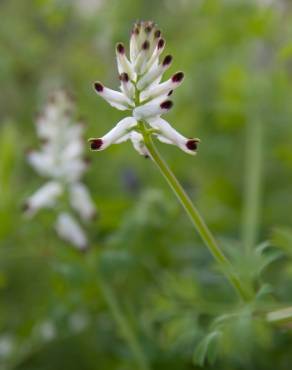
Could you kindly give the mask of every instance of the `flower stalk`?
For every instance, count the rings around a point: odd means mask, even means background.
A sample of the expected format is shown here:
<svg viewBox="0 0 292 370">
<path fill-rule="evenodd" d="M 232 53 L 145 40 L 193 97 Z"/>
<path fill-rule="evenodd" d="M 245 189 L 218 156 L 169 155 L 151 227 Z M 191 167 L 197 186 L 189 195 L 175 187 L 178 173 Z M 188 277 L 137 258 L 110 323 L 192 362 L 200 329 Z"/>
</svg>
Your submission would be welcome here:
<svg viewBox="0 0 292 370">
<path fill-rule="evenodd" d="M 188 215 L 192 223 L 204 242 L 215 259 L 221 267 L 223 272 L 236 290 L 240 298 L 244 301 L 250 301 L 252 298 L 252 294 L 244 285 L 238 276 L 233 270 L 233 268 L 230 262 L 221 250 L 218 244 L 202 217 L 173 173 L 156 148 L 150 135 L 144 129 L 143 135 L 145 144 L 152 159 L 176 196 Z"/>
</svg>

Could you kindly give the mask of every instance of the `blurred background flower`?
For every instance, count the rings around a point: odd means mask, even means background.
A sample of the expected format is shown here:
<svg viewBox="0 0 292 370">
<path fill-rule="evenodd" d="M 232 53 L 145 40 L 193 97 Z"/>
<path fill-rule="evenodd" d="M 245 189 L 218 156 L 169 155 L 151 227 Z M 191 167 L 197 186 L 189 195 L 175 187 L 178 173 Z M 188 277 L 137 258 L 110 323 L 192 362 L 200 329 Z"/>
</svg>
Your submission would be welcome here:
<svg viewBox="0 0 292 370">
<path fill-rule="evenodd" d="M 27 199 L 23 207 L 25 213 L 29 216 L 33 216 L 43 208 L 51 208 L 55 210 L 57 214 L 57 219 L 55 228 L 60 237 L 68 241 L 76 247 L 82 250 L 86 249 L 88 244 L 87 236 L 73 216 L 68 211 L 69 207 L 73 209 L 83 221 L 88 221 L 94 218 L 96 214 L 96 209 L 86 186 L 80 182 L 83 175 L 88 166 L 88 164 L 84 157 L 84 144 L 83 132 L 84 128 L 82 124 L 74 122 L 73 113 L 73 103 L 64 91 L 59 90 L 52 94 L 44 110 L 37 120 L 36 125 L 37 134 L 42 143 L 41 149 L 37 151 L 30 150 L 27 155 L 28 161 L 38 174 L 49 179 L 49 180 Z"/>
</svg>

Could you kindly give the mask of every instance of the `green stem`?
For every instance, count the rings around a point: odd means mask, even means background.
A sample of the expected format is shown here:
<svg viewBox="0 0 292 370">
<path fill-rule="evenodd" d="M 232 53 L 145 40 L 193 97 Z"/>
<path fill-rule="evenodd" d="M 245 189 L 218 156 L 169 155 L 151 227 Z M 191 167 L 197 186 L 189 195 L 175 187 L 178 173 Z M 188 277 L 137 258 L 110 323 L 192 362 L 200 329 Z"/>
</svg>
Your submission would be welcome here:
<svg viewBox="0 0 292 370">
<path fill-rule="evenodd" d="M 117 300 L 113 291 L 109 285 L 101 278 L 100 281 L 100 285 L 102 289 L 105 298 L 113 317 L 115 320 L 120 330 L 122 335 L 127 342 L 132 352 L 138 367 L 141 370 L 150 370 L 150 367 L 137 339 L 124 314 L 123 313 L 121 308 Z"/>
<path fill-rule="evenodd" d="M 142 132 L 146 146 L 149 152 L 151 157 L 168 183 L 185 210 L 194 226 L 204 242 L 216 260 L 222 268 L 224 273 L 236 290 L 243 301 L 250 301 L 252 298 L 251 292 L 245 287 L 240 279 L 233 269 L 231 264 L 219 247 L 216 241 L 200 214 L 180 184 L 175 176 L 161 156 L 154 144 L 150 135 L 146 131 Z"/>
<path fill-rule="evenodd" d="M 247 125 L 246 144 L 246 174 L 245 195 L 242 226 L 242 232 L 243 244 L 247 253 L 254 247 L 257 241 L 259 220 L 260 203 L 261 193 L 261 178 L 262 170 L 261 172 L 262 162 L 262 126 L 261 121 L 257 119 L 251 119 Z"/>
</svg>

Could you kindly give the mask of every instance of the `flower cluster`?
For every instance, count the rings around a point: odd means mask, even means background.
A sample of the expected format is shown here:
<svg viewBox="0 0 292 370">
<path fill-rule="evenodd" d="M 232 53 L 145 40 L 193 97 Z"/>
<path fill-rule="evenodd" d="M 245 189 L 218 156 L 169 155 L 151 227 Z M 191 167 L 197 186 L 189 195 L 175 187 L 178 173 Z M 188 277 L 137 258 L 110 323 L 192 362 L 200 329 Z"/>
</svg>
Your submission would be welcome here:
<svg viewBox="0 0 292 370">
<path fill-rule="evenodd" d="M 59 210 L 55 227 L 58 235 L 78 248 L 83 249 L 87 247 L 87 238 L 83 230 L 72 214 L 68 211 L 69 207 L 74 209 L 83 221 L 87 221 L 93 218 L 96 212 L 94 204 L 85 185 L 80 180 L 88 165 L 87 161 L 83 157 L 84 148 L 83 131 L 84 129 L 82 123 L 73 123 L 73 105 L 71 99 L 67 96 L 65 92 L 60 90 L 54 93 L 49 100 L 43 112 L 37 120 L 36 125 L 38 136 L 42 143 L 42 148 L 38 151 L 29 151 L 27 155 L 28 162 L 40 175 L 50 179 L 31 196 L 27 200 L 24 206 L 24 209 L 27 215 L 32 216 L 42 208 L 58 208 Z"/>
<path fill-rule="evenodd" d="M 94 82 L 95 91 L 112 106 L 120 110 L 131 110 L 131 115 L 121 120 L 115 127 L 102 137 L 89 139 L 92 150 L 102 150 L 113 144 L 117 144 L 130 139 L 134 147 L 141 155 L 149 156 L 138 124 L 142 123 L 151 129 L 151 133 L 157 137 L 161 142 L 175 145 L 189 154 L 195 154 L 200 139 L 195 138 L 189 139 L 177 132 L 168 122 L 161 118 L 162 114 L 166 113 L 172 108 L 173 104 L 169 97 L 178 86 L 182 83 L 184 76 L 183 72 L 178 72 L 165 82 L 160 83 L 164 73 L 170 66 L 172 62 L 172 55 L 167 55 L 160 62 L 160 57 L 165 47 L 165 40 L 161 37 L 161 32 L 153 22 L 137 22 L 133 28 L 130 40 L 130 58 L 127 57 L 125 47 L 121 42 L 116 45 L 116 54 L 120 83 L 120 91 L 116 91 L 106 87 L 100 82 Z"/>
</svg>

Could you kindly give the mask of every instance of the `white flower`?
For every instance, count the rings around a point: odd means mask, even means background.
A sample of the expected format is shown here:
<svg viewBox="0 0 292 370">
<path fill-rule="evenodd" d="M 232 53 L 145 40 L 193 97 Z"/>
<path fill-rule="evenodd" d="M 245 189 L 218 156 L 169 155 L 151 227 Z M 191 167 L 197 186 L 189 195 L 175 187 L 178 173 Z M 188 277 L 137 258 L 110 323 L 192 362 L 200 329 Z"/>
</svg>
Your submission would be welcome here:
<svg viewBox="0 0 292 370">
<path fill-rule="evenodd" d="M 12 355 L 14 349 L 15 343 L 15 342 L 13 338 L 10 334 L 2 334 L 0 337 L 0 360 L 2 360 Z"/>
<path fill-rule="evenodd" d="M 53 207 L 56 203 L 57 199 L 63 192 L 63 186 L 58 182 L 54 181 L 50 181 L 38 189 L 33 195 L 28 198 L 25 206 L 27 213 L 32 216 L 41 208 L 49 208 Z"/>
<path fill-rule="evenodd" d="M 85 234 L 78 223 L 77 222 L 69 213 L 63 213 L 59 214 L 57 219 L 56 226 L 56 230 L 58 234 L 62 239 L 66 240 L 71 243 L 78 248 L 78 249 L 83 250 L 87 248 L 87 239 Z"/>
<path fill-rule="evenodd" d="M 87 163 L 83 157 L 84 152 L 83 127 L 80 123 L 74 123 L 73 118 L 73 105 L 71 99 L 62 91 L 57 91 L 51 98 L 45 108 L 43 113 L 38 119 L 36 123 L 37 133 L 42 143 L 41 149 L 37 151 L 30 151 L 27 156 L 28 161 L 35 170 L 41 175 L 49 179 L 49 181 L 28 198 L 24 206 L 24 209 L 27 215 L 32 216 L 39 210 L 43 208 L 53 208 L 57 206 L 61 208 L 61 198 L 68 200 L 68 204 L 78 213 L 82 220 L 86 221 L 92 219 L 96 212 L 94 204 L 86 187 L 80 181 L 83 174 L 87 167 Z M 68 241 L 80 249 L 84 249 L 87 244 L 86 236 L 77 222 L 72 216 L 61 213 L 57 222 L 57 229 L 59 236 Z"/>
<path fill-rule="evenodd" d="M 57 330 L 55 324 L 50 320 L 46 320 L 39 324 L 39 325 L 37 328 L 40 336 L 42 340 L 43 340 L 46 342 L 52 341 L 57 335 Z"/>
<path fill-rule="evenodd" d="M 70 328 L 73 332 L 78 333 L 82 331 L 87 327 L 89 323 L 89 319 L 87 315 L 85 313 L 79 312 L 74 312 L 69 318 L 69 324 Z"/>
<path fill-rule="evenodd" d="M 130 40 L 130 58 L 127 57 L 125 47 L 122 43 L 117 44 L 116 49 L 117 66 L 120 77 L 120 91 L 115 91 L 106 87 L 100 82 L 94 82 L 95 91 L 112 106 L 120 110 L 129 110 L 131 115 L 121 120 L 115 127 L 102 137 L 89 139 L 92 150 L 102 150 L 113 144 L 117 144 L 130 139 L 134 147 L 140 154 L 148 156 L 147 148 L 144 143 L 143 136 L 139 131 L 139 123 L 142 123 L 153 129 L 153 134 L 162 142 L 178 146 L 182 150 L 190 154 L 195 154 L 198 144 L 200 140 L 196 138 L 190 139 L 185 137 L 179 133 L 167 122 L 161 118 L 162 114 L 166 113 L 172 108 L 173 104 L 169 97 L 176 88 L 182 83 L 184 76 L 183 72 L 177 72 L 171 78 L 164 82 L 160 83 L 164 73 L 169 67 L 172 61 L 172 55 L 167 55 L 160 63 L 159 58 L 165 47 L 165 41 L 161 36 L 161 32 L 157 28 L 153 22 L 139 22 L 134 25 Z"/>
<path fill-rule="evenodd" d="M 71 185 L 69 190 L 70 194 L 70 202 L 72 206 L 79 214 L 82 219 L 86 221 L 91 219 L 95 216 L 96 212 L 96 210 L 89 193 L 88 190 L 85 185 L 79 182 L 78 183 L 74 183 Z"/>
</svg>

